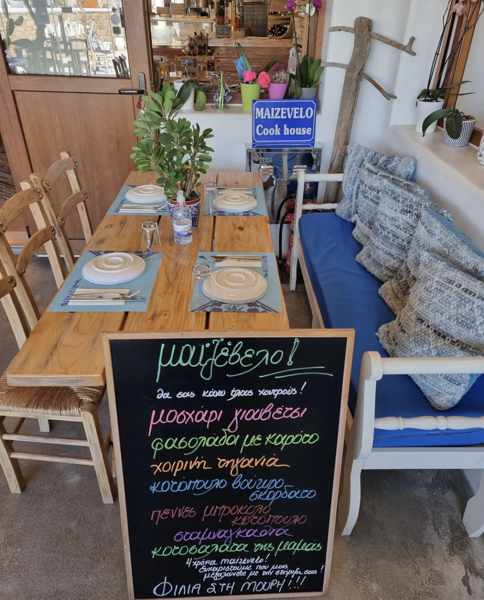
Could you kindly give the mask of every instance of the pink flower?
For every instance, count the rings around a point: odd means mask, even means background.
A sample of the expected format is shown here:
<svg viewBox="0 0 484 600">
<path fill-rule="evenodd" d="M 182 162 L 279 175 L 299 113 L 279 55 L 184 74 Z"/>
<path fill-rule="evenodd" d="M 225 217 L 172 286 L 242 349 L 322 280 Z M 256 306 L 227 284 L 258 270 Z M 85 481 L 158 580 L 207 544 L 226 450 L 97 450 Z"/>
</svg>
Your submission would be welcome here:
<svg viewBox="0 0 484 600">
<path fill-rule="evenodd" d="M 318 11 L 321 7 L 321 0 L 312 0 L 313 5 Z"/>
<path fill-rule="evenodd" d="M 263 89 L 267 89 L 268 88 L 270 83 L 271 83 L 271 78 L 269 74 L 265 71 L 261 71 L 258 76 L 257 81 L 257 82 Z"/>
<path fill-rule="evenodd" d="M 255 72 L 256 71 L 249 70 L 248 71 L 244 71 L 243 78 L 244 83 L 251 83 L 255 81 L 257 76 Z"/>
</svg>

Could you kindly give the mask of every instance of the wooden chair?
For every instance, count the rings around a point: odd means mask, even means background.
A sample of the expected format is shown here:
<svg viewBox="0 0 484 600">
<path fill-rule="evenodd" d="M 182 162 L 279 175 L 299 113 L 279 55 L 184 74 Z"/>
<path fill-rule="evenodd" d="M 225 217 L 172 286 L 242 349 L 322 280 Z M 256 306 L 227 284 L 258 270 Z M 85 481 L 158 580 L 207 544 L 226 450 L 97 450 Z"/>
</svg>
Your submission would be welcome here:
<svg viewBox="0 0 484 600">
<path fill-rule="evenodd" d="M 65 231 L 66 218 L 76 209 L 79 217 L 84 238 L 87 243 L 92 236 L 92 228 L 87 210 L 86 201 L 88 197 L 86 192 L 82 190 L 76 172 L 77 164 L 67 152 L 60 152 L 60 159 L 51 164 L 42 180 L 34 175 L 30 178 L 33 185 L 42 195 L 42 200 L 51 224 L 56 226 L 60 248 L 69 271 L 74 267 L 74 254 Z M 63 178 L 67 181 L 71 193 L 61 202 L 58 210 L 54 209 L 51 195 Z"/>
<path fill-rule="evenodd" d="M 102 443 L 98 419 L 98 407 L 104 395 L 104 388 L 32 387 L 14 387 L 7 384 L 6 378 L 4 374 L 0 378 L 0 464 L 5 474 L 9 488 L 12 493 L 20 493 L 25 486 L 18 463 L 19 460 L 28 460 L 86 465 L 94 468 L 101 494 L 104 503 L 113 503 L 112 480 L 106 463 L 106 445 Z M 7 268 L 11 269 L 10 260 L 4 261 L 5 256 L 9 259 L 8 244 L 4 235 L 0 232 L 0 297 L 19 347 L 23 344 L 33 327 L 31 316 L 39 313 L 24 277 L 30 259 L 47 240 L 53 241 L 55 234 L 54 227 L 50 226 L 40 230 L 31 237 L 15 264 L 15 275 L 8 273 Z M 34 419 L 47 424 L 46 431 L 50 420 L 57 421 L 79 422 L 84 429 L 85 439 L 53 437 L 18 433 L 25 419 Z M 84 447 L 89 449 L 91 458 L 85 458 L 43 453 L 20 452 L 14 449 L 13 442 L 50 444 L 51 445 Z M 3 421 L 7 417 L 19 418 L 19 423 L 13 432 L 6 432 Z M 26 293 L 19 302 L 18 287 L 23 287 Z"/>
</svg>

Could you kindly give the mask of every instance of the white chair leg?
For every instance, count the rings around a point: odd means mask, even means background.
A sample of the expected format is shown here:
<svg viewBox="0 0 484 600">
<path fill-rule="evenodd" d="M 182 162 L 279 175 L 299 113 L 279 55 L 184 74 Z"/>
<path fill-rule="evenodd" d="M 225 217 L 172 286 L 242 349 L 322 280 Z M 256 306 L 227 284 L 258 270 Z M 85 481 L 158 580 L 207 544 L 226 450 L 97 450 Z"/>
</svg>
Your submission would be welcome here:
<svg viewBox="0 0 484 600">
<path fill-rule="evenodd" d="M 22 492 L 25 485 L 17 460 L 11 458 L 10 453 L 12 449 L 10 442 L 3 440 L 3 435 L 5 432 L 2 422 L 4 417 L 0 417 L 0 465 L 5 475 L 9 489 L 12 494 L 19 494 Z"/>
<path fill-rule="evenodd" d="M 484 472 L 481 476 L 479 488 L 477 492 L 467 503 L 463 517 L 463 523 L 470 537 L 478 537 L 484 533 Z"/>
<path fill-rule="evenodd" d="M 114 502 L 113 493 L 113 484 L 109 470 L 106 452 L 101 441 L 100 430 L 97 415 L 94 408 L 87 407 L 81 411 L 83 425 L 88 442 L 99 487 L 103 502 L 106 504 L 111 504 Z"/>
<path fill-rule="evenodd" d="M 50 431 L 50 423 L 48 419 L 46 418 L 39 418 L 38 420 L 39 428 L 40 432 L 47 433 L 51 432 Z"/>
<path fill-rule="evenodd" d="M 342 502 L 342 507 L 344 519 L 344 524 L 342 532 L 342 536 L 350 536 L 358 518 L 361 501 L 361 475 L 362 469 L 360 463 L 349 454 L 346 459 L 343 485 Z"/>
</svg>

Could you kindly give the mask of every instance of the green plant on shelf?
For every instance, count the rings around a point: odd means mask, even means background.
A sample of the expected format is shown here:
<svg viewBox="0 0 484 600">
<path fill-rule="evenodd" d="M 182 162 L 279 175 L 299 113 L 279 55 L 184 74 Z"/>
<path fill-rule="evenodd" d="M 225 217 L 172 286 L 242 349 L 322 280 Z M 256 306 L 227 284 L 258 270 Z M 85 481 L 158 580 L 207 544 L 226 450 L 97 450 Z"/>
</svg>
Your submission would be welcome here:
<svg viewBox="0 0 484 600">
<path fill-rule="evenodd" d="M 473 120 L 473 117 L 466 114 L 456 108 L 446 108 L 435 111 L 426 117 L 421 128 L 424 136 L 430 126 L 434 123 L 442 119 L 444 120 L 444 126 L 446 131 L 450 138 L 457 139 L 461 136 L 463 125 L 465 121 Z"/>
</svg>

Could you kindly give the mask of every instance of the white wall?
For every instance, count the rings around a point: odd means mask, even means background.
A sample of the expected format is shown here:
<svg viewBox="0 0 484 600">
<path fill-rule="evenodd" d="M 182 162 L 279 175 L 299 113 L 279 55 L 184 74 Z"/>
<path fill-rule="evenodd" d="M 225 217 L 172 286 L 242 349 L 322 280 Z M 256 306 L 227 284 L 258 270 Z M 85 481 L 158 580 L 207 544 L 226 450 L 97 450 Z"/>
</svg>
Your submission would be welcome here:
<svg viewBox="0 0 484 600">
<path fill-rule="evenodd" d="M 411 57 L 377 41 L 373 42 L 366 71 L 389 91 L 396 93 L 399 99 L 389 103 L 367 82 L 362 83 L 356 113 L 352 141 L 362 143 L 376 148 L 380 147 L 387 127 L 392 124 L 409 124 L 415 122 L 415 99 L 418 92 L 425 84 L 432 56 L 437 42 L 439 20 L 447 0 L 331 0 L 328 4 L 327 27 L 335 25 L 352 25 L 357 16 L 366 16 L 374 21 L 373 30 L 406 44 L 411 34 L 417 38 L 415 46 L 418 56 Z M 245 168 L 245 145 L 251 141 L 251 122 L 250 115 L 229 111 L 224 114 L 207 112 L 187 115 L 191 120 L 200 122 L 201 126 L 214 128 L 216 135 L 213 144 L 215 149 L 214 164 L 220 168 Z M 325 71 L 321 89 L 321 112 L 317 120 L 317 140 L 324 145 L 323 167 L 329 162 L 338 115 L 344 75 L 343 70 L 332 68 Z M 353 36 L 347 33 L 327 33 L 323 54 L 326 60 L 346 63 L 350 58 L 353 46 Z"/>
</svg>

